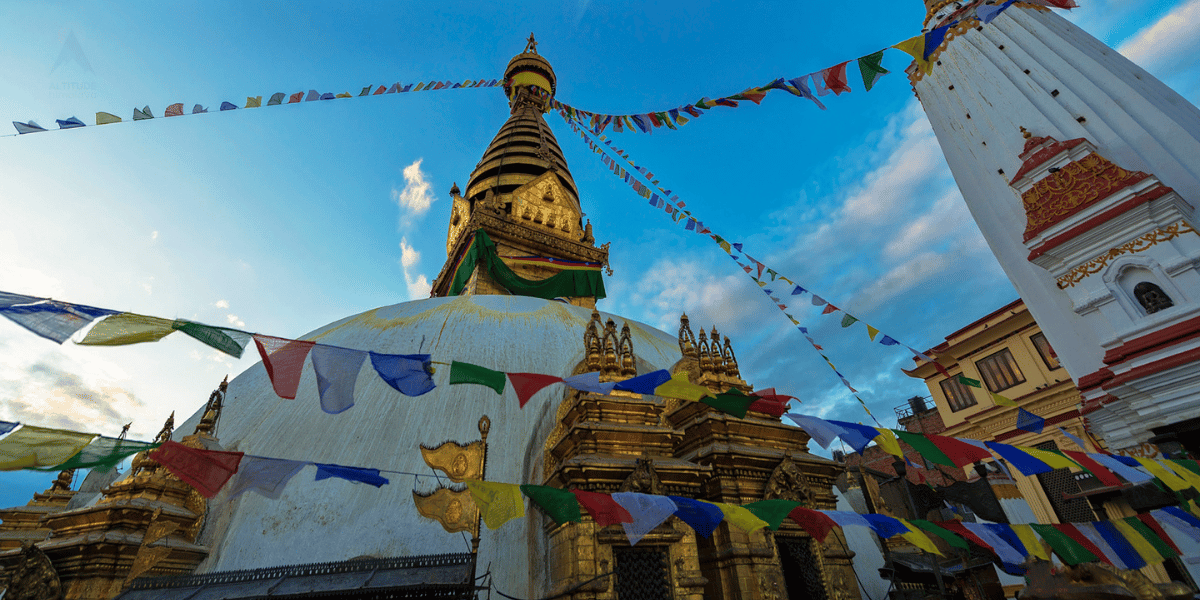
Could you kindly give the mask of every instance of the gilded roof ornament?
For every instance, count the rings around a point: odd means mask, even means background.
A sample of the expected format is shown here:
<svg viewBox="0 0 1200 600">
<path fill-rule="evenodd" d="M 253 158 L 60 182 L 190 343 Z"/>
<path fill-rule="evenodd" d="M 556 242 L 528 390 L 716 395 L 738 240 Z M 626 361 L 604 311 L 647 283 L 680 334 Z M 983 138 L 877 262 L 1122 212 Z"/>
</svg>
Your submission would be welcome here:
<svg viewBox="0 0 1200 600">
<path fill-rule="evenodd" d="M 537 44 L 534 34 L 532 31 L 527 41 L 527 45 L 524 52 L 526 53 L 537 54 L 536 48 Z"/>
</svg>

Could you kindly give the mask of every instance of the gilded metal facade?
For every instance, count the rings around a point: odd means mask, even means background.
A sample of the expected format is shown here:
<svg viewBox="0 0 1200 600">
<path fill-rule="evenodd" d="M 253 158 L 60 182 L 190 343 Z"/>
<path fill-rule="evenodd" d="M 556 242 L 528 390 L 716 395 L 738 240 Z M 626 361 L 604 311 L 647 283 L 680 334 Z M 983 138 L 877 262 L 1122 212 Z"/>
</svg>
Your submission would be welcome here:
<svg viewBox="0 0 1200 600">
<path fill-rule="evenodd" d="M 607 493 L 622 491 L 675 495 L 737 505 L 768 498 L 794 499 L 812 508 L 832 509 L 837 505 L 830 486 L 842 467 L 808 452 L 808 436 L 800 429 L 783 425 L 777 417 L 751 411 L 745 420 L 733 418 L 698 402 L 673 401 L 621 391 L 606 396 L 570 390 L 558 409 L 556 428 L 545 445 L 545 485 Z M 710 538 L 702 538 L 678 519 L 669 519 L 631 548 L 621 526 L 598 527 L 586 514 L 582 522 L 557 525 L 546 519 L 552 595 L 567 592 L 570 598 L 766 599 L 819 597 L 834 600 L 857 600 L 859 596 L 851 565 L 852 556 L 839 532 L 833 532 L 824 544 L 817 544 L 801 529 L 788 521 L 777 533 L 762 529 L 748 534 L 723 522 Z M 678 336 L 683 359 L 671 370 L 688 374 L 689 380 L 718 392 L 735 387 L 750 392 L 751 386 L 741 379 L 731 342 L 714 330 L 695 335 L 684 315 Z M 576 372 L 600 371 L 602 380 L 619 381 L 636 375 L 636 348 L 613 319 L 603 323 L 596 312 L 582 339 L 585 354 Z M 660 575 L 669 584 L 668 593 L 659 588 Z"/>
</svg>

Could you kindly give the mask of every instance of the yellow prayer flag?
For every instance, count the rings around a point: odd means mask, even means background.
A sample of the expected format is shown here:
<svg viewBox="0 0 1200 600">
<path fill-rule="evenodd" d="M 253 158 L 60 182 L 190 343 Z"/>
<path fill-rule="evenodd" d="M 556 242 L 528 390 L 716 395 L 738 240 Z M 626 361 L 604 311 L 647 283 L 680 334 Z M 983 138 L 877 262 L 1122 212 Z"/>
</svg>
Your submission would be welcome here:
<svg viewBox="0 0 1200 600">
<path fill-rule="evenodd" d="M 53 467 L 64 463 L 77 454 L 97 436 L 95 434 L 43 428 L 25 425 L 0 441 L 0 471 L 17 470 L 33 467 Z"/>
<path fill-rule="evenodd" d="M 1200 475 L 1183 466 L 1174 463 L 1169 461 L 1157 460 L 1157 462 L 1165 467 L 1165 468 L 1181 477 L 1184 480 L 1193 488 L 1200 491 Z"/>
<path fill-rule="evenodd" d="M 729 243 L 725 241 L 720 241 L 719 245 L 727 254 L 732 252 L 732 248 L 730 244 Z"/>
<path fill-rule="evenodd" d="M 761 279 L 758 283 L 759 287 L 765 287 L 766 283 L 768 282 L 764 281 L 761 281 Z"/>
<path fill-rule="evenodd" d="M 417 84 L 413 91 L 420 91 L 424 88 L 425 84 L 426 83 L 422 82 Z"/>
<path fill-rule="evenodd" d="M 1035 448 L 1014 445 L 1014 447 L 1040 461 L 1055 469 L 1063 468 L 1072 469 L 1083 469 L 1078 464 L 1062 455 L 1052 452 Z"/>
<path fill-rule="evenodd" d="M 118 123 L 122 121 L 121 117 L 105 112 L 96 112 L 96 124 L 98 125 L 114 123 Z"/>
<path fill-rule="evenodd" d="M 245 108 L 261 107 L 262 96 L 255 97 L 247 97 L 247 102 Z"/>
<path fill-rule="evenodd" d="M 1043 560 L 1050 561 L 1050 555 L 1046 548 L 1045 544 L 1041 541 L 1029 524 L 1012 524 L 1010 526 L 1025 547 L 1028 553 L 1035 557 Z"/>
<path fill-rule="evenodd" d="M 1159 479 L 1173 491 L 1182 491 L 1192 487 L 1189 483 L 1161 464 L 1151 459 L 1136 457 L 1132 457 L 1138 462 L 1152 475 Z"/>
<path fill-rule="evenodd" d="M 725 503 L 713 502 L 708 502 L 719 508 L 725 516 L 725 520 L 734 526 L 749 533 L 768 526 L 767 523 L 742 506 Z"/>
<path fill-rule="evenodd" d="M 524 499 L 519 485 L 503 483 L 472 480 L 466 480 L 465 482 L 480 511 L 483 520 L 489 529 L 496 529 L 511 520 L 525 515 Z"/>
<path fill-rule="evenodd" d="M 925 39 L 924 33 L 892 46 L 894 48 L 902 51 L 913 57 L 919 69 L 924 73 L 928 73 L 931 68 L 930 63 L 924 59 Z"/>
<path fill-rule="evenodd" d="M 335 98 L 348 98 L 352 97 L 351 94 L 347 92 L 343 92 L 336 95 Z"/>
<path fill-rule="evenodd" d="M 880 331 L 872 326 L 866 325 L 869 336 L 870 341 L 874 341 L 874 339 L 879 332 Z"/>
<path fill-rule="evenodd" d="M 1126 539 L 1129 543 L 1146 562 L 1148 564 L 1156 564 L 1165 560 L 1161 554 L 1157 552 L 1151 544 L 1135 529 L 1127 523 L 1120 519 L 1116 519 L 1109 521 Z"/>
<path fill-rule="evenodd" d="M 999 394 L 992 392 L 991 395 L 993 401 L 996 405 L 1003 406 L 1014 407 L 1018 407 L 1018 404 L 1013 400 Z"/>
<path fill-rule="evenodd" d="M 897 439 L 891 430 L 883 428 L 875 428 L 880 434 L 873 440 L 886 452 L 892 455 L 903 459 L 904 456 Z"/>
<path fill-rule="evenodd" d="M 78 344 L 83 345 L 99 345 L 114 346 L 157 341 L 168 335 L 174 331 L 175 321 L 149 316 L 140 315 L 132 313 L 121 313 L 108 317 L 96 324 Z"/>
<path fill-rule="evenodd" d="M 922 550 L 940 556 L 945 556 L 937 547 L 928 534 L 914 526 L 904 519 L 898 519 L 901 523 L 907 527 L 910 531 L 906 533 L 900 534 L 902 538 Z"/>
<path fill-rule="evenodd" d="M 655 388 L 654 395 L 659 396 L 684 399 L 693 401 L 697 401 L 701 398 L 714 395 L 707 388 L 690 382 L 686 372 L 681 372 L 673 375 L 670 380 Z"/>
</svg>

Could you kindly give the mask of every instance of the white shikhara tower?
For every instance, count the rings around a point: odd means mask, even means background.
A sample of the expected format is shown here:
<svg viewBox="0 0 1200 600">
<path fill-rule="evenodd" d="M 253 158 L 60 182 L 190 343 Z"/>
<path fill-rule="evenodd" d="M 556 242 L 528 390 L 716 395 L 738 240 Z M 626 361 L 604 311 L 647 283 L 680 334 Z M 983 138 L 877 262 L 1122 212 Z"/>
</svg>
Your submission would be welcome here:
<svg viewBox="0 0 1200 600">
<path fill-rule="evenodd" d="M 928 1 L 926 31 L 959 19 L 923 74 L 913 65 L 908 72 L 964 198 L 986 240 L 1082 393 L 1081 410 L 1112 449 L 1156 439 L 1164 442 L 1200 426 L 1200 236 L 1193 228 L 1195 207 L 1200 201 L 1200 111 L 1176 92 L 1116 52 L 1042 5 L 1018 1 L 986 26 L 974 19 L 974 4 Z"/>
</svg>

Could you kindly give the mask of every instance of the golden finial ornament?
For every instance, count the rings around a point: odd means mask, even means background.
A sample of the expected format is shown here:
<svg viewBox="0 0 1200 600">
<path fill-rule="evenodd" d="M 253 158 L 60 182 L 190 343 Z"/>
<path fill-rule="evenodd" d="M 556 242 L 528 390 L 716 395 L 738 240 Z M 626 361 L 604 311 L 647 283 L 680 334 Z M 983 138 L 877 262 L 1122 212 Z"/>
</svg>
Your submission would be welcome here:
<svg viewBox="0 0 1200 600">
<path fill-rule="evenodd" d="M 1027 130 L 1024 126 L 1020 126 L 1020 130 L 1024 139 L 1029 139 L 1032 137 L 1032 133 Z"/>
<path fill-rule="evenodd" d="M 527 45 L 525 49 L 525 53 L 537 54 L 536 47 L 538 43 L 536 41 L 532 31 L 527 41 Z"/>
</svg>

